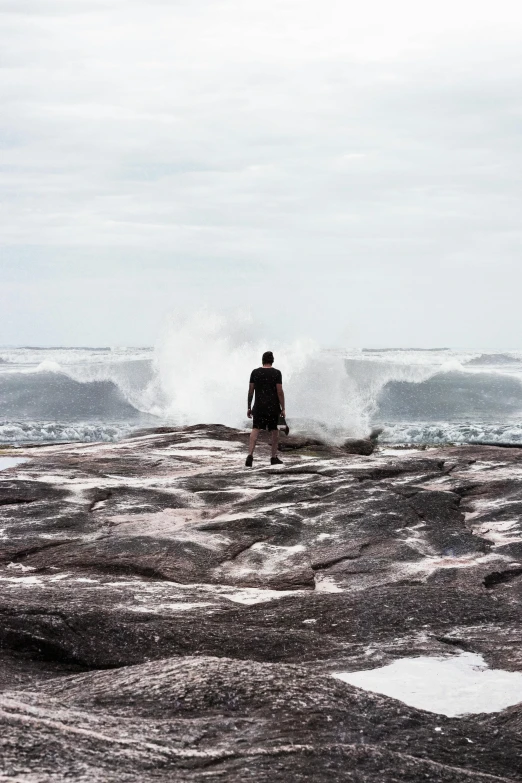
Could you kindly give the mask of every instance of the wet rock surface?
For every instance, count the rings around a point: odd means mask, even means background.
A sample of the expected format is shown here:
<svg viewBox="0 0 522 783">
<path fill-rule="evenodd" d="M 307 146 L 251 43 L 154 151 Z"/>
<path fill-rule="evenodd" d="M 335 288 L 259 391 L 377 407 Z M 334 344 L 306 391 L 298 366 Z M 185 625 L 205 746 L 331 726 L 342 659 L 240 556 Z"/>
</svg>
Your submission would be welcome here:
<svg viewBox="0 0 522 783">
<path fill-rule="evenodd" d="M 261 447 L 251 470 L 244 468 L 246 433 L 218 426 L 198 426 L 141 434 L 116 444 L 54 446 L 18 452 L 30 461 L 0 473 L 0 779 L 36 781 L 200 781 L 419 781 L 522 780 L 521 705 L 496 714 L 448 718 L 337 681 L 331 674 L 377 667 L 411 655 L 453 656 L 463 651 L 480 653 L 491 667 L 522 672 L 521 595 L 522 591 L 522 450 L 473 446 L 418 450 L 376 449 L 366 455 L 295 440 L 280 466 L 270 466 L 267 447 Z"/>
</svg>

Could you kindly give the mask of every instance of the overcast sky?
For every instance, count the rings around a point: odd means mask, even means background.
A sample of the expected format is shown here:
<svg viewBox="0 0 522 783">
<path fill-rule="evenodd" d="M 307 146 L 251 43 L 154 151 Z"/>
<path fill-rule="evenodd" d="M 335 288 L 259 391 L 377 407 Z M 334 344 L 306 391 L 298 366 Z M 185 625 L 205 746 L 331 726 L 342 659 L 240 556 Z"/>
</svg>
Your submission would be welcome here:
<svg viewBox="0 0 522 783">
<path fill-rule="evenodd" d="M 447 346 L 495 349 L 522 349 L 521 319 L 522 253 L 522 10 L 518 2 L 469 0 L 364 0 L 120 0 L 0 0 L 0 344 L 154 344 L 167 314 L 205 305 L 251 311 L 268 332 L 293 339 L 308 334 L 326 345 L 374 346 Z"/>
</svg>

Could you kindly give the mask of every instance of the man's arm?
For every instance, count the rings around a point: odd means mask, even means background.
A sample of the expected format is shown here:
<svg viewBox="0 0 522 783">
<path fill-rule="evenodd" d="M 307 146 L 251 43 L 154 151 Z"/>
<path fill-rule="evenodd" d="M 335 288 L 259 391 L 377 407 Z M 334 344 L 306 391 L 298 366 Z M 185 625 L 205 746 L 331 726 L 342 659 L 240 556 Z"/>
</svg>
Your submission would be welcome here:
<svg viewBox="0 0 522 783">
<path fill-rule="evenodd" d="M 251 408 L 252 402 L 254 395 L 254 383 L 251 382 L 249 385 L 248 396 L 248 401 L 247 405 L 248 407 L 247 414 L 248 418 L 252 418 L 252 413 Z"/>
<path fill-rule="evenodd" d="M 277 393 L 281 409 L 281 414 L 286 417 L 285 408 L 285 399 L 282 384 L 276 384 Z"/>
</svg>

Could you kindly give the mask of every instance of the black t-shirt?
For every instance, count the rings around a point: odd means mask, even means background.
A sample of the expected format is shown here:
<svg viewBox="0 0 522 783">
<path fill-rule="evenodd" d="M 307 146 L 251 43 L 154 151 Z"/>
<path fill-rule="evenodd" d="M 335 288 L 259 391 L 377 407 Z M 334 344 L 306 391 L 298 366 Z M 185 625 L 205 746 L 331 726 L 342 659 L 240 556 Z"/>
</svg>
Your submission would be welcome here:
<svg viewBox="0 0 522 783">
<path fill-rule="evenodd" d="M 265 410 L 280 411 L 280 405 L 276 385 L 282 383 L 282 375 L 280 371 L 274 368 L 268 368 L 260 367 L 253 370 L 250 377 L 250 383 L 254 384 L 255 393 L 254 406 L 256 410 L 262 409 Z"/>
</svg>

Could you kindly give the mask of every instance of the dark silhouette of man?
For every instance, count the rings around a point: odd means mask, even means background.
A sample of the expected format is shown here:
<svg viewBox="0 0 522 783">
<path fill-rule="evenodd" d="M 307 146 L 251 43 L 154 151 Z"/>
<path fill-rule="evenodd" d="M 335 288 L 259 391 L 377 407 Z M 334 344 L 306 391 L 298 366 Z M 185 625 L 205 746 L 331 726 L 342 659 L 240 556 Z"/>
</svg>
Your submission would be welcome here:
<svg viewBox="0 0 522 783">
<path fill-rule="evenodd" d="M 271 464 L 283 464 L 277 455 L 279 433 L 278 429 L 279 415 L 285 416 L 285 402 L 282 384 L 282 373 L 273 367 L 274 357 L 272 351 L 266 351 L 262 357 L 262 367 L 253 370 L 251 374 L 248 395 L 248 409 L 247 414 L 248 418 L 253 418 L 253 426 L 249 442 L 249 453 L 245 462 L 246 467 L 252 467 L 254 450 L 261 429 L 271 431 Z M 252 398 L 256 399 L 252 408 Z"/>
</svg>

